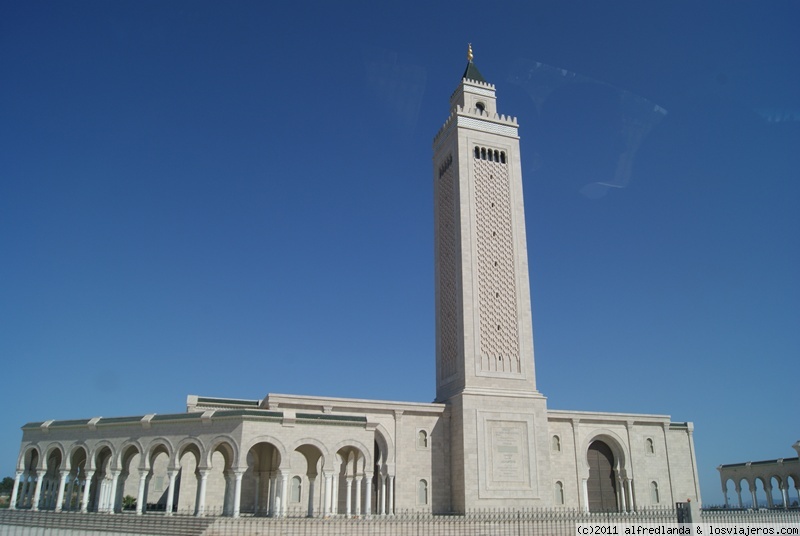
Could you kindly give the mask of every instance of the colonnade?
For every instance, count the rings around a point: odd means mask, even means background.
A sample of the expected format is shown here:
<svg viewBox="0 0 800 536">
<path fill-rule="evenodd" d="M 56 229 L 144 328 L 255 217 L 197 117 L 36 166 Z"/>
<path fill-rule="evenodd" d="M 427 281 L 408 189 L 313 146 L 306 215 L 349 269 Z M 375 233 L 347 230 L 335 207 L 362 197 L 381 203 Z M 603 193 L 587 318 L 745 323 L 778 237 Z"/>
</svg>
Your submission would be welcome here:
<svg viewBox="0 0 800 536">
<path fill-rule="evenodd" d="M 766 497 L 766 506 L 769 508 L 775 508 L 775 502 L 773 498 L 773 493 L 772 478 L 763 478 L 759 477 L 752 479 L 744 478 L 733 482 L 736 495 L 736 507 L 740 508 L 744 508 L 742 482 L 747 482 L 750 494 L 751 504 L 752 508 L 758 509 L 760 505 L 758 497 L 756 482 L 761 479 Z M 783 479 L 778 479 L 778 488 L 781 494 L 782 506 L 784 509 L 788 509 L 790 505 L 789 485 L 788 478 Z M 794 487 L 797 505 L 800 505 L 800 481 L 794 477 L 790 477 L 794 482 Z M 731 506 L 728 496 L 727 481 L 730 479 L 726 479 L 723 483 L 722 488 L 726 508 L 730 508 Z"/>
<path fill-rule="evenodd" d="M 58 471 L 58 478 L 52 478 L 46 470 L 16 472 L 9 509 L 28 508 L 32 510 L 76 511 L 88 512 L 90 508 L 90 492 L 96 471 L 88 470 L 81 477 L 66 470 Z M 386 515 L 394 513 L 394 475 L 378 474 L 376 478 L 375 512 L 373 512 L 373 473 L 348 476 L 323 472 L 321 494 L 322 516 L 344 515 L 350 517 L 357 516 Z M 289 511 L 289 482 L 291 475 L 287 472 L 278 470 L 256 474 L 256 491 L 255 504 L 261 504 L 259 493 L 266 493 L 266 508 L 254 511 L 255 515 L 286 516 Z M 122 512 L 121 484 L 128 472 L 112 470 L 95 481 L 95 511 L 112 514 Z M 222 514 L 238 518 L 241 513 L 242 481 L 244 470 L 225 471 L 226 489 Z M 210 469 L 197 469 L 198 484 L 194 515 L 203 517 L 206 513 L 207 482 Z M 139 479 L 136 507 L 136 515 L 144 514 L 148 487 L 153 472 L 142 472 Z M 165 514 L 172 515 L 178 470 L 167 470 L 168 482 Z M 307 517 L 316 517 L 317 477 L 309 477 Z M 340 507 L 340 487 L 344 492 L 344 506 Z"/>
<path fill-rule="evenodd" d="M 47 509 L 58 511 L 67 510 L 76 510 L 87 511 L 88 493 L 87 480 L 64 470 L 58 472 L 58 478 L 54 478 L 45 470 L 33 471 L 18 471 L 16 473 L 9 506 L 10 509 L 23 508 L 28 508 L 32 510 Z"/>
<path fill-rule="evenodd" d="M 617 508 L 619 512 L 633 512 L 637 509 L 633 484 L 633 479 L 619 474 L 615 470 L 615 478 L 617 485 L 616 496 Z M 589 512 L 589 501 L 588 478 L 582 478 L 581 506 L 584 511 Z"/>
</svg>

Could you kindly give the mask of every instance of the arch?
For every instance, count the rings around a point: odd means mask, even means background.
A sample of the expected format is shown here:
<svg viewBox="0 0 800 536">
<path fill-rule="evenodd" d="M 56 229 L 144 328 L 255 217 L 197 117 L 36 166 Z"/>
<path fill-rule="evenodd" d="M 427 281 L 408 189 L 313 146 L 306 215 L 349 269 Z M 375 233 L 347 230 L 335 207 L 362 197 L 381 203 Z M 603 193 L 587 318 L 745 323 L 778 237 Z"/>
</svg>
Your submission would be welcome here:
<svg viewBox="0 0 800 536">
<path fill-rule="evenodd" d="M 364 445 L 360 441 L 352 439 L 348 439 L 338 443 L 331 451 L 337 453 L 347 447 L 349 447 L 359 452 L 360 458 L 367 459 L 371 450 Z"/>
<path fill-rule="evenodd" d="M 595 441 L 601 441 L 607 445 L 611 450 L 614 456 L 615 464 L 615 470 L 623 471 L 627 466 L 627 461 L 629 457 L 625 447 L 626 443 L 615 433 L 606 429 L 600 429 L 591 434 L 582 442 L 583 446 L 582 451 L 587 452 L 590 445 Z M 587 463 L 587 458 L 585 457 L 580 461 L 585 464 Z M 583 467 L 588 470 L 588 464 Z"/>
<path fill-rule="evenodd" d="M 429 494 L 428 483 L 426 479 L 419 479 L 417 486 L 417 505 L 425 506 L 429 504 Z"/>
<path fill-rule="evenodd" d="M 175 455 L 178 460 L 185 455 L 190 452 L 196 456 L 198 467 L 206 459 L 206 450 L 204 445 L 200 441 L 200 440 L 193 437 L 185 437 L 179 442 L 175 448 Z"/>
<path fill-rule="evenodd" d="M 423 449 L 428 449 L 428 432 L 424 429 L 419 429 L 417 433 L 417 447 Z"/>
<path fill-rule="evenodd" d="M 277 512 L 276 507 L 286 505 L 278 502 L 281 489 L 281 472 L 286 471 L 290 462 L 290 458 L 284 445 L 273 436 L 261 435 L 248 442 L 246 448 L 241 449 L 240 465 L 244 466 L 244 474 L 242 478 L 241 499 L 241 511 L 260 515 L 273 515 Z"/>
<path fill-rule="evenodd" d="M 787 486 L 790 488 L 786 491 L 789 496 L 789 504 L 792 508 L 800 506 L 800 479 L 797 473 L 789 473 L 787 477 Z M 795 494 L 794 500 L 791 493 L 793 487 Z"/>
<path fill-rule="evenodd" d="M 103 452 L 107 448 L 111 455 L 111 459 L 114 459 L 115 448 L 113 444 L 109 441 L 105 440 L 101 440 L 92 447 L 89 451 L 88 461 L 89 463 L 87 470 L 98 470 L 97 464 L 97 460 L 98 454 Z"/>
<path fill-rule="evenodd" d="M 266 443 L 270 444 L 276 448 L 282 460 L 285 459 L 288 451 L 282 442 L 274 436 L 270 435 L 261 435 L 252 439 L 246 443 L 242 444 L 241 448 L 241 452 L 246 453 L 250 451 L 255 446 L 262 443 Z"/>
<path fill-rule="evenodd" d="M 78 441 L 71 444 L 68 450 L 65 463 L 65 469 L 74 470 L 77 465 L 83 462 L 85 468 L 85 462 L 88 457 L 89 447 L 82 441 Z"/>
<path fill-rule="evenodd" d="M 320 441 L 314 438 L 306 437 L 307 438 L 299 439 L 291 444 L 291 451 L 296 451 L 307 445 L 308 446 L 313 446 L 317 450 L 322 462 L 321 468 L 324 470 L 333 469 L 328 467 L 330 455 L 329 455 L 327 447 Z"/>
<path fill-rule="evenodd" d="M 388 465 L 394 461 L 395 457 L 394 445 L 390 435 L 383 425 L 378 424 L 375 435 L 375 439 L 380 449 L 382 455 L 379 461 L 382 471 L 387 469 Z"/>
<path fill-rule="evenodd" d="M 235 439 L 228 435 L 219 435 L 210 442 L 206 453 L 205 466 L 212 467 L 211 459 L 214 452 L 219 450 L 225 458 L 225 468 L 230 469 L 238 466 L 239 456 L 237 444 Z"/>
<path fill-rule="evenodd" d="M 143 464 L 142 456 L 144 449 L 140 442 L 136 439 L 129 439 L 120 446 L 118 452 L 115 457 L 113 468 L 120 470 L 125 470 L 127 465 L 131 462 L 131 460 L 136 454 L 140 454 L 140 465 Z"/>
<path fill-rule="evenodd" d="M 116 450 L 113 444 L 104 440 L 97 443 L 92 450 L 88 461 L 90 465 L 86 471 L 94 471 L 87 484 L 90 491 L 88 505 L 88 509 L 92 511 L 108 511 L 112 508 L 111 499 L 111 490 L 112 468 L 115 462 L 116 456 Z"/>
<path fill-rule="evenodd" d="M 779 506 L 783 507 L 783 497 L 781 491 L 783 481 L 780 476 L 774 474 L 767 479 L 768 485 L 766 489 L 767 492 L 768 506 L 773 507 Z M 777 499 L 775 498 L 777 493 Z"/>
<path fill-rule="evenodd" d="M 153 439 L 148 443 L 144 450 L 149 461 L 152 462 L 153 456 L 162 451 L 166 452 L 170 461 L 170 465 L 174 467 L 175 448 L 172 442 L 167 438 L 162 436 Z"/>
<path fill-rule="evenodd" d="M 561 441 L 559 436 L 557 435 L 553 435 L 551 441 L 551 450 L 554 452 L 560 452 L 561 450 Z"/>
<path fill-rule="evenodd" d="M 33 444 L 25 447 L 20 454 L 18 459 L 17 470 L 24 471 L 34 471 L 38 469 L 42 458 L 40 449 L 38 445 L 33 445 Z"/>
<path fill-rule="evenodd" d="M 557 506 L 563 506 L 565 503 L 564 490 L 564 486 L 562 481 L 556 481 L 554 485 L 554 501 Z"/>
<path fill-rule="evenodd" d="M 46 449 L 43 459 L 45 469 L 53 469 L 48 465 L 53 456 L 54 451 L 58 451 L 60 465 L 63 466 L 65 455 L 66 450 L 60 442 L 55 442 L 49 444 Z"/>
<path fill-rule="evenodd" d="M 658 485 L 657 481 L 651 481 L 650 486 L 650 499 L 652 505 L 656 505 L 660 504 L 660 497 Z"/>
<path fill-rule="evenodd" d="M 645 441 L 645 450 L 647 454 L 651 455 L 655 454 L 655 444 L 653 438 L 648 437 Z"/>
<path fill-rule="evenodd" d="M 731 504 L 731 483 L 734 487 L 733 492 L 733 496 L 737 495 L 736 494 L 736 482 L 729 476 L 722 484 L 722 488 L 724 497 L 725 505 L 730 508 Z"/>
</svg>

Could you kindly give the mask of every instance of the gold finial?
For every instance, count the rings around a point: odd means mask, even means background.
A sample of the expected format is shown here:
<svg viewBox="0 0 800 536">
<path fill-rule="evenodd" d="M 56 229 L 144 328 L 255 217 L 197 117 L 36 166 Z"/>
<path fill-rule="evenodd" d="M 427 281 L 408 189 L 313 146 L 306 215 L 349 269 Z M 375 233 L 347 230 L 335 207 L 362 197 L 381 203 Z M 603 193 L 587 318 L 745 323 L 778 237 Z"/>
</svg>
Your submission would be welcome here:
<svg viewBox="0 0 800 536">
<path fill-rule="evenodd" d="M 468 52 L 467 57 L 469 62 L 472 62 L 473 60 L 473 53 L 471 43 L 469 43 L 468 46 Z"/>
</svg>

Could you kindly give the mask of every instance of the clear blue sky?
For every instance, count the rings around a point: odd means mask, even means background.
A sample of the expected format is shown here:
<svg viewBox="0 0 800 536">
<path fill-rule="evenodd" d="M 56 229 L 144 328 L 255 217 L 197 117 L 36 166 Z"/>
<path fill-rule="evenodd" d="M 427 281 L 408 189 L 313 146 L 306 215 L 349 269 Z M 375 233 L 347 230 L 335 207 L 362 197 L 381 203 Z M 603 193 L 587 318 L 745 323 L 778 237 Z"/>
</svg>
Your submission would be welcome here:
<svg viewBox="0 0 800 536">
<path fill-rule="evenodd" d="M 519 116 L 528 233 L 538 387 L 554 409 L 657 413 L 693 423 L 704 502 L 721 503 L 717 464 L 792 456 L 791 444 L 800 437 L 800 35 L 798 2 L 316 2 L 5 2 L 0 6 L 0 340 L 4 401 L 0 419 L 0 476 L 12 475 L 25 421 L 183 412 L 186 394 L 259 399 L 270 392 L 426 401 L 434 398 L 432 139 L 448 115 L 448 99 L 465 67 L 466 43 L 473 42 L 477 67 L 497 88 L 499 112 Z"/>
</svg>

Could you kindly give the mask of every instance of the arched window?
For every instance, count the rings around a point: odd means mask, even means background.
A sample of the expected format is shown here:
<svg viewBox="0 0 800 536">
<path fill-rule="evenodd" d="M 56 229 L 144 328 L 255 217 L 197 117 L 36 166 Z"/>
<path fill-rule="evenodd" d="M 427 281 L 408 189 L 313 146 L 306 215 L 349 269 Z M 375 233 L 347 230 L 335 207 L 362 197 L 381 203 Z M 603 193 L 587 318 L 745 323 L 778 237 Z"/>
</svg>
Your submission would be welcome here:
<svg viewBox="0 0 800 536">
<path fill-rule="evenodd" d="M 656 482 L 652 481 L 650 485 L 651 496 L 651 500 L 652 504 L 659 504 L 660 500 L 659 499 L 659 495 L 658 486 Z"/>
<path fill-rule="evenodd" d="M 418 435 L 417 442 L 417 446 L 421 448 L 427 448 L 428 446 L 428 436 L 426 431 L 424 430 L 419 430 Z"/>
<path fill-rule="evenodd" d="M 496 149 L 494 152 L 494 159 L 496 162 L 500 162 L 499 153 Z"/>
<path fill-rule="evenodd" d="M 474 153 L 474 155 L 476 159 L 480 158 L 480 150 L 478 146 L 475 146 Z"/>
<path fill-rule="evenodd" d="M 485 148 L 481 148 L 481 159 L 486 160 L 487 156 L 486 154 L 486 150 Z"/>
<path fill-rule="evenodd" d="M 551 450 L 554 452 L 560 452 L 561 450 L 561 445 L 559 436 L 555 435 L 553 437 L 552 435 L 551 446 Z"/>
<path fill-rule="evenodd" d="M 554 497 L 556 505 L 564 505 L 564 495 L 563 482 L 557 481 L 554 487 Z"/>
<path fill-rule="evenodd" d="M 476 109 L 480 112 L 478 113 L 483 114 L 485 111 L 485 104 L 482 102 L 477 102 L 476 105 Z"/>
<path fill-rule="evenodd" d="M 418 483 L 418 503 L 421 505 L 428 505 L 428 484 L 426 480 L 422 479 Z"/>
<path fill-rule="evenodd" d="M 505 154 L 505 152 L 501 152 L 500 155 L 500 162 L 504 164 L 506 163 Z"/>
<path fill-rule="evenodd" d="M 647 438 L 646 441 L 646 453 L 649 454 L 653 454 L 655 453 L 654 446 L 654 442 L 652 438 Z"/>
<path fill-rule="evenodd" d="M 294 476 L 291 481 L 291 501 L 294 503 L 301 503 L 302 488 L 301 490 L 302 482 L 300 476 Z"/>
</svg>

